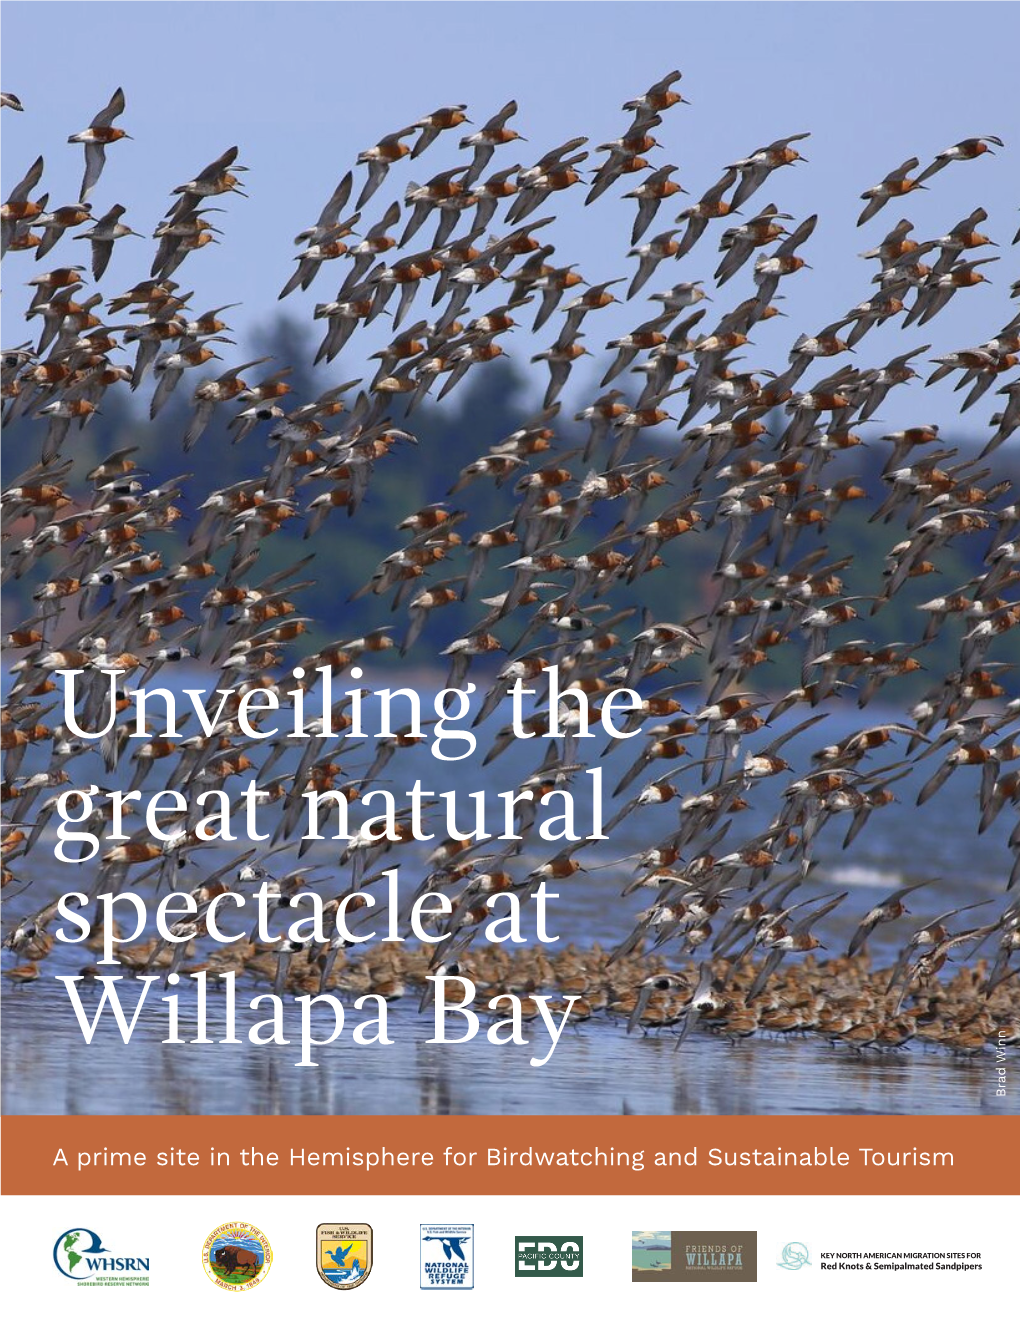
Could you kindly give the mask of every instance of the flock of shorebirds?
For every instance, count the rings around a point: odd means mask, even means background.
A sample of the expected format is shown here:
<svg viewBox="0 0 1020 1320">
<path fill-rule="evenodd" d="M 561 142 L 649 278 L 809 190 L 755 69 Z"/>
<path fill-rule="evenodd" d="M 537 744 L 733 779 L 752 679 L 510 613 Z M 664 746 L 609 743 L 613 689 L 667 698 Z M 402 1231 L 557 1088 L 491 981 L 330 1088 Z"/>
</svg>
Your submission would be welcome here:
<svg viewBox="0 0 1020 1320">
<path fill-rule="evenodd" d="M 63 789 L 133 762 L 134 786 L 237 789 L 258 771 L 261 801 L 280 806 L 273 851 L 228 862 L 196 836 L 192 811 L 164 846 L 143 832 L 102 850 L 90 880 L 92 895 L 154 878 L 186 889 L 189 866 L 217 859 L 197 885 L 193 942 L 169 947 L 154 939 L 118 951 L 124 967 L 234 968 L 293 991 L 336 986 L 395 997 L 436 969 L 460 970 L 488 989 L 578 995 L 572 1019 L 618 1014 L 634 1030 L 709 1028 L 726 1037 L 807 1032 L 855 1046 L 900 1047 L 916 1036 L 964 1054 L 1019 1040 L 1020 1018 L 1020 824 L 1011 828 L 1002 899 L 960 904 L 921 925 L 908 921 L 909 884 L 864 912 L 846 951 L 820 959 L 819 926 L 850 894 L 805 892 L 821 829 L 845 823 L 847 847 L 918 762 L 930 765 L 921 804 L 955 775 L 973 779 L 974 816 L 951 827 L 983 831 L 1020 800 L 1018 713 L 999 654 L 1017 654 L 1020 506 L 988 462 L 1020 424 L 1020 314 L 981 343 L 934 355 L 928 382 L 953 377 L 966 410 L 991 389 L 1003 398 L 982 451 L 960 456 L 930 423 L 860 437 L 889 393 L 921 377 L 926 343 L 876 366 L 861 365 L 871 331 L 887 322 L 926 327 L 954 297 L 988 279 L 986 212 L 975 208 L 944 234 L 924 239 L 905 218 L 871 245 L 864 300 L 815 333 L 797 336 L 782 371 L 747 370 L 740 357 L 756 325 L 781 313 L 779 288 L 801 271 L 816 222 L 758 202 L 798 160 L 803 133 L 781 138 L 728 165 L 714 185 L 654 233 L 663 205 L 683 193 L 675 165 L 650 163 L 664 115 L 683 104 L 676 71 L 627 104 L 619 138 L 595 148 L 576 136 L 523 167 L 513 100 L 478 128 L 461 104 L 441 107 L 363 150 L 308 229 L 281 298 L 341 273 L 336 296 L 313 309 L 324 334 L 315 361 L 331 363 L 362 327 L 386 314 L 393 332 L 372 379 L 338 382 L 315 399 L 293 401 L 287 365 L 259 360 L 208 374 L 229 338 L 222 306 L 196 314 L 176 278 L 190 255 L 219 241 L 220 204 L 241 191 L 244 169 L 233 146 L 173 191 L 146 277 L 114 295 L 97 288 L 122 238 L 142 249 L 121 205 L 92 207 L 126 108 L 122 90 L 70 142 L 85 148 L 79 199 L 50 206 L 41 156 L 2 205 L 3 251 L 17 262 L 46 259 L 60 242 L 66 265 L 36 265 L 26 317 L 33 338 L 2 353 L 4 420 L 35 419 L 35 458 L 4 491 L 4 576 L 29 582 L 36 611 L 5 637 L 16 662 L 3 716 L 4 884 L 29 889 L 31 859 Z M 413 437 L 413 410 L 501 357 L 504 335 L 536 336 L 548 322 L 555 334 L 531 359 L 549 373 L 542 410 L 450 478 L 449 502 L 399 513 L 400 541 L 363 587 L 407 623 L 333 641 L 299 663 L 338 675 L 394 646 L 423 662 L 430 613 L 451 608 L 465 620 L 458 640 L 443 651 L 454 687 L 483 671 L 486 722 L 518 677 L 538 686 L 550 664 L 592 703 L 615 685 L 641 690 L 639 753 L 615 784 L 623 815 L 639 811 L 648 847 L 614 864 L 625 895 L 641 890 L 648 905 L 616 948 L 505 951 L 477 939 L 496 893 L 530 898 L 543 879 L 586 885 L 585 842 L 543 856 L 533 811 L 518 810 L 520 841 L 499 850 L 448 839 L 429 854 L 420 885 L 453 897 L 437 956 L 411 945 L 352 958 L 339 935 L 327 944 L 204 946 L 204 910 L 216 894 L 269 880 L 278 906 L 327 875 L 284 860 L 297 847 L 302 792 L 337 788 L 353 803 L 417 737 L 399 732 L 353 772 L 320 744 L 245 741 L 230 702 L 210 735 L 127 741 L 128 693 L 118 690 L 119 723 L 99 747 L 72 735 L 48 701 L 58 669 L 85 670 L 82 703 L 96 715 L 112 669 L 128 684 L 184 662 L 219 670 L 217 685 L 270 689 L 288 703 L 292 643 L 309 629 L 315 532 L 329 517 L 356 515 L 388 465 L 443 463 Z M 176 391 L 193 390 L 182 450 L 194 451 L 214 416 L 251 455 L 251 476 L 217 490 L 215 460 L 158 487 L 146 480 L 144 445 L 113 452 L 83 473 L 74 448 L 108 392 L 147 391 L 152 418 Z M 548 203 L 573 188 L 590 204 L 612 190 L 635 201 L 629 273 L 593 284 L 556 257 Z M 825 534 L 849 502 L 873 499 L 848 468 L 862 442 L 889 453 L 872 519 L 903 530 L 870 597 L 848 595 Z M 795 769 L 780 752 L 835 710 L 896 696 L 897 680 L 923 669 L 928 645 L 944 626 L 959 631 L 958 660 L 903 717 L 824 742 Z M 722 548 L 698 618 L 654 619 L 641 598 L 646 573 L 683 571 L 685 536 L 713 528 Z M 867 620 L 916 578 L 937 573 L 961 544 L 979 548 L 981 572 L 922 603 L 915 634 L 892 645 L 869 641 Z M 600 310 L 620 302 L 642 307 L 592 397 L 560 440 L 558 397 L 596 335 Z M 864 192 L 860 222 L 1001 145 L 988 135 L 957 142 L 922 167 L 914 157 Z M 579 715 L 566 701 L 566 728 L 525 783 L 540 799 L 586 769 Z M 55 903 L 9 926 L 10 978 L 30 982 L 53 947 Z M 330 871 L 341 899 L 378 881 L 383 857 L 400 847 L 358 835 Z M 801 686 L 772 697 L 754 678 L 780 647 L 799 656 Z M 471 525 L 469 486 L 488 482 L 504 494 L 507 518 L 490 528 Z M 285 536 L 293 561 L 268 577 L 257 568 L 262 542 L 295 519 L 311 542 Z M 760 785 L 780 786 L 768 828 L 737 841 L 740 818 Z M 877 927 L 898 921 L 902 950 L 891 966 L 873 967 L 866 941 Z M 408 175 L 428 149 L 459 140 L 458 163 L 417 184 Z M 604 505 L 619 511 L 611 534 L 585 541 L 587 516 Z M 719 240 L 714 279 L 674 281 Z M 188 536 L 179 522 L 184 491 L 204 515 Z M 480 596 L 497 564 L 509 572 L 504 592 Z M 86 240 L 92 274 L 71 261 L 70 241 Z M 378 191 L 396 182 L 404 198 L 368 210 Z M 87 826 L 102 841 L 109 814 L 99 806 Z M 285 753 L 301 765 L 266 779 Z M 500 727 L 486 760 L 513 741 Z M 744 286 L 721 313 L 720 289 Z"/>
</svg>

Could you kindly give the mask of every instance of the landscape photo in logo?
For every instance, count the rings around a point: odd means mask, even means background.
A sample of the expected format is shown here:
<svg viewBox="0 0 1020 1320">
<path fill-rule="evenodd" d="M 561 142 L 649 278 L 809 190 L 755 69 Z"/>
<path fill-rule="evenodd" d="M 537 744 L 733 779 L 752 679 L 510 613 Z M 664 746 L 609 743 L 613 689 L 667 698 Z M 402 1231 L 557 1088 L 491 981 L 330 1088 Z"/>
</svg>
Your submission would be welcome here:
<svg viewBox="0 0 1020 1320">
<path fill-rule="evenodd" d="M 60 1234 L 53 1246 L 53 1261 L 60 1274 L 74 1281 L 80 1286 L 149 1286 L 149 1259 L 147 1248 L 143 1247 L 144 1255 L 123 1250 L 118 1243 L 115 1248 L 108 1247 L 94 1230 L 80 1227 L 66 1230 Z"/>
<path fill-rule="evenodd" d="M 340 1290 L 347 1290 L 357 1287 L 366 1280 L 371 1271 L 373 1262 L 373 1238 L 371 1226 L 367 1224 L 328 1223 L 318 1225 L 316 1232 L 316 1267 L 320 1278 L 331 1287 Z"/>
<path fill-rule="evenodd" d="M 259 1228 L 245 1221 L 228 1221 L 213 1229 L 204 1241 L 202 1251 L 202 1264 L 207 1275 L 219 1288 L 234 1292 L 249 1290 L 264 1280 L 272 1264 L 273 1254 L 268 1238 Z"/>
<path fill-rule="evenodd" d="M 462 1224 L 437 1223 L 420 1225 L 421 1288 L 425 1290 L 438 1289 L 469 1289 L 474 1287 L 474 1224 Z"/>
<path fill-rule="evenodd" d="M 632 1235 L 632 1271 L 636 1274 L 650 1275 L 668 1273 L 672 1264 L 672 1250 L 671 1233 L 667 1230 L 633 1230 Z"/>
</svg>

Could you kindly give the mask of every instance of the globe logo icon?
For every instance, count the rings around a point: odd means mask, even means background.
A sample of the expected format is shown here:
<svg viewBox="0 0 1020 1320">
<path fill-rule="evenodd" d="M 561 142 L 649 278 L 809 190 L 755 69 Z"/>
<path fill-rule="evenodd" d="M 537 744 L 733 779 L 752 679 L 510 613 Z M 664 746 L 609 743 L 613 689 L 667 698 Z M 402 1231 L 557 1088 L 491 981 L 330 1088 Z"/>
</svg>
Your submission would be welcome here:
<svg viewBox="0 0 1020 1320">
<path fill-rule="evenodd" d="M 805 1265 L 810 1265 L 808 1248 L 800 1242 L 792 1242 L 785 1245 L 782 1251 L 782 1258 L 777 1264 L 782 1268 L 789 1270 L 799 1270 Z"/>
<path fill-rule="evenodd" d="M 57 1239 L 53 1249 L 53 1259 L 59 1271 L 66 1277 L 77 1280 L 88 1273 L 86 1255 L 99 1255 L 104 1249 L 100 1236 L 90 1229 L 82 1228 L 69 1229 Z"/>
</svg>

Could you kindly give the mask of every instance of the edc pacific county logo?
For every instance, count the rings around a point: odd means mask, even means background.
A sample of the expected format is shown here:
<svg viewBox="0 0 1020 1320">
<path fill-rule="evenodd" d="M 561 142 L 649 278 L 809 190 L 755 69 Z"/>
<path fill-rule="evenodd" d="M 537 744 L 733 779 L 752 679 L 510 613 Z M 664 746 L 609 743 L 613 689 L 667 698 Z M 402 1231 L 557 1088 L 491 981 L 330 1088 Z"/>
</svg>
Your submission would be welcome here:
<svg viewBox="0 0 1020 1320">
<path fill-rule="evenodd" d="M 529 1237 L 515 1237 L 515 1276 L 540 1278 L 561 1277 L 579 1278 L 583 1276 L 583 1239 L 579 1234 L 572 1237 L 557 1237 L 533 1235 Z"/>
<path fill-rule="evenodd" d="M 421 1288 L 425 1290 L 440 1289 L 471 1289 L 474 1285 L 474 1224 L 420 1224 Z"/>
<path fill-rule="evenodd" d="M 202 1247 L 202 1264 L 207 1275 L 218 1287 L 233 1292 L 250 1290 L 263 1281 L 270 1269 L 273 1257 L 270 1244 L 264 1233 L 252 1224 L 242 1221 L 230 1221 L 220 1225 L 209 1233 Z"/>
<path fill-rule="evenodd" d="M 316 1267 L 320 1278 L 331 1287 L 338 1290 L 350 1290 L 363 1283 L 371 1272 L 373 1260 L 373 1238 L 371 1226 L 365 1224 L 320 1224 L 316 1231 Z"/>
<path fill-rule="evenodd" d="M 74 1281 L 80 1286 L 149 1286 L 149 1255 L 121 1255 L 105 1247 L 99 1234 L 90 1229 L 78 1227 L 64 1231 L 54 1244 L 53 1259 L 57 1269 L 65 1277 Z"/>
</svg>

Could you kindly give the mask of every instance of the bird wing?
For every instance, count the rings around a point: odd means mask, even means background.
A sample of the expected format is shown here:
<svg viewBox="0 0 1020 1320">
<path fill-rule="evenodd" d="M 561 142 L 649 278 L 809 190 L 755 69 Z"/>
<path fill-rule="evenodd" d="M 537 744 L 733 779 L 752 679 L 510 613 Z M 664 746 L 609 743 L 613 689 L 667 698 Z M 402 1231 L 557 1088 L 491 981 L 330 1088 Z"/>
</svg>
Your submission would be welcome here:
<svg viewBox="0 0 1020 1320">
<path fill-rule="evenodd" d="M 236 160 L 239 148 L 235 145 L 224 151 L 219 157 L 204 168 L 197 177 L 197 181 L 205 182 L 214 178 L 232 165 Z"/>
<path fill-rule="evenodd" d="M 97 281 L 101 279 L 111 259 L 114 245 L 113 240 L 107 240 L 92 238 L 91 243 L 92 263 L 91 261 L 93 278 Z"/>
<path fill-rule="evenodd" d="M 122 88 L 118 87 L 107 105 L 93 118 L 90 127 L 95 128 L 109 128 L 113 121 L 122 114 L 125 108 L 125 97 Z"/>
<path fill-rule="evenodd" d="M 848 896 L 849 891 L 844 891 L 801 919 L 794 927 L 792 933 L 795 935 L 808 933 L 812 925 L 827 915 L 843 902 Z"/>
<path fill-rule="evenodd" d="M 898 181 L 903 179 L 910 171 L 918 166 L 919 162 L 918 157 L 912 157 L 899 166 L 898 168 L 888 173 L 884 181 Z"/>
<path fill-rule="evenodd" d="M 373 240 L 383 237 L 388 229 L 392 227 L 399 220 L 401 212 L 399 202 L 393 201 L 381 219 L 368 231 L 367 238 Z"/>
<path fill-rule="evenodd" d="M 804 221 L 788 236 L 784 240 L 776 250 L 776 255 L 791 255 L 795 249 L 807 240 L 815 229 L 819 216 L 815 214 L 810 216 Z"/>
<path fill-rule="evenodd" d="M 27 202 L 29 194 L 37 185 L 42 176 L 44 165 L 43 157 L 39 156 L 22 179 L 12 191 L 8 200 L 11 204 Z"/>
<path fill-rule="evenodd" d="M 492 130 L 503 127 L 508 119 L 517 113 L 518 106 L 516 100 L 511 100 L 499 111 L 488 120 L 484 126 L 484 131 Z"/>
<path fill-rule="evenodd" d="M 340 181 L 319 215 L 316 228 L 327 230 L 334 228 L 337 224 L 340 212 L 347 202 L 350 196 L 353 184 L 353 172 L 348 171 Z"/>
<path fill-rule="evenodd" d="M 105 164 L 105 148 L 103 143 L 86 143 L 84 148 L 85 154 L 85 171 L 80 193 L 79 200 L 83 202 L 95 186 L 99 179 Z"/>
</svg>

